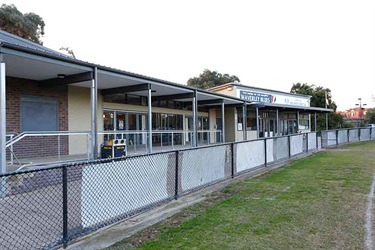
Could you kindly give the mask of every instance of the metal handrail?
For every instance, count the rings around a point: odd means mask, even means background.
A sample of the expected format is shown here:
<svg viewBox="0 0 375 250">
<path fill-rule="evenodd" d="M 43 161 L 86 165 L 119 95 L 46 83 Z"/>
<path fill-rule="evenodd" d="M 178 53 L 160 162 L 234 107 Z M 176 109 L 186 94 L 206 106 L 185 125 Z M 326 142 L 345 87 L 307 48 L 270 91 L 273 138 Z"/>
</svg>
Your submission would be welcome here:
<svg viewBox="0 0 375 250">
<path fill-rule="evenodd" d="M 19 134 L 10 141 L 9 140 L 6 144 L 6 148 L 7 148 L 12 145 L 26 137 L 46 136 L 55 136 L 74 135 L 87 135 L 91 133 L 87 131 L 79 131 L 75 132 L 69 131 L 40 131 L 36 132 L 30 131 L 26 131 Z"/>
</svg>

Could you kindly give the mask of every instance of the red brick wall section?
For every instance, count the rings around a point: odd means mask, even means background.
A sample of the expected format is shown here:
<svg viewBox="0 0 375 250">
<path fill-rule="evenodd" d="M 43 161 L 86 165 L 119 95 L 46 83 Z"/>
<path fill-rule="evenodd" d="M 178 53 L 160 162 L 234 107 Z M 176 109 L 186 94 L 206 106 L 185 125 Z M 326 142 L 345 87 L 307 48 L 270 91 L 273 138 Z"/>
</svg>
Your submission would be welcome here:
<svg viewBox="0 0 375 250">
<path fill-rule="evenodd" d="M 6 104 L 7 134 L 16 133 L 20 133 L 21 124 L 20 123 L 20 110 L 21 96 L 28 96 L 43 97 L 58 98 L 59 102 L 59 131 L 68 131 L 68 86 L 61 86 L 53 88 L 51 87 L 40 87 L 37 82 L 30 80 L 7 77 L 6 82 Z M 57 136 L 53 136 L 49 137 L 35 137 L 24 139 L 16 143 L 13 150 L 18 159 L 27 158 L 49 156 L 57 156 L 57 152 L 58 148 L 57 144 Z M 60 154 L 63 155 L 67 155 L 69 150 L 68 143 L 68 136 L 61 136 L 60 141 L 61 141 Z"/>
</svg>

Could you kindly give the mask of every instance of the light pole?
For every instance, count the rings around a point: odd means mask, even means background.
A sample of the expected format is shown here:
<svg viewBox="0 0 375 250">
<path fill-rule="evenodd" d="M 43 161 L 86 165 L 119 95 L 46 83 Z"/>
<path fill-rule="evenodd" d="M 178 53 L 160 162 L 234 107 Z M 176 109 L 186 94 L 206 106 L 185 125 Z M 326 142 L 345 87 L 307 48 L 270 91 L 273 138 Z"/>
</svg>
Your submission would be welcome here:
<svg viewBox="0 0 375 250">
<path fill-rule="evenodd" d="M 365 106 L 368 104 L 362 104 L 362 98 L 358 98 L 359 103 L 357 103 L 354 105 L 359 106 L 359 110 L 358 117 L 361 121 L 362 120 L 364 119 L 363 114 L 363 109 L 365 109 L 361 106 Z M 360 124 L 359 125 L 360 127 Z"/>
</svg>

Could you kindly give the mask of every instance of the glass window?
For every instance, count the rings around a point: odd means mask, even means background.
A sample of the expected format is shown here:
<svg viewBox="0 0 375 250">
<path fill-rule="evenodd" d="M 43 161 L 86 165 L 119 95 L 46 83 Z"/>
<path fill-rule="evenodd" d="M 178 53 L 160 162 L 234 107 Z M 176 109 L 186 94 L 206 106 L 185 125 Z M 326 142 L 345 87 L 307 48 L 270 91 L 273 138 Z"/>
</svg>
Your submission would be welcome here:
<svg viewBox="0 0 375 250">
<path fill-rule="evenodd" d="M 237 108 L 237 129 L 238 131 L 242 131 L 243 129 L 243 109 L 241 108 Z"/>
<path fill-rule="evenodd" d="M 300 114 L 299 125 L 299 130 L 301 129 L 305 130 L 309 129 L 309 114 Z"/>
<path fill-rule="evenodd" d="M 127 94 L 126 97 L 126 104 L 139 105 L 141 105 L 141 100 L 140 96 L 132 95 Z"/>
<path fill-rule="evenodd" d="M 125 117 L 125 113 L 116 112 L 116 130 L 126 130 Z"/>
<path fill-rule="evenodd" d="M 252 110 L 248 110 L 247 115 L 247 130 L 257 130 L 256 117 L 255 119 L 256 113 L 256 112 Z"/>
<path fill-rule="evenodd" d="M 114 112 L 112 111 L 104 111 L 103 114 L 104 126 L 104 130 L 114 130 Z"/>
</svg>

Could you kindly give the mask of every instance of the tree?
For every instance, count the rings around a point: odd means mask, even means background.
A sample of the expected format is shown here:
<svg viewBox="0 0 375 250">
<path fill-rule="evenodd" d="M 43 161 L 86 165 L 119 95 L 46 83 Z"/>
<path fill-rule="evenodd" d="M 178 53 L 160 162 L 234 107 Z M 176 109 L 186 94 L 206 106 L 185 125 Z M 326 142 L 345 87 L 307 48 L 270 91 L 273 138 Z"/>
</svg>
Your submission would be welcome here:
<svg viewBox="0 0 375 250">
<path fill-rule="evenodd" d="M 335 113 L 336 111 L 337 107 L 336 103 L 332 100 L 332 96 L 330 88 L 325 88 L 321 86 L 310 85 L 306 83 L 300 84 L 302 83 L 295 83 L 292 87 L 290 92 L 293 93 L 306 95 L 310 95 L 311 99 L 310 106 L 314 107 L 318 107 L 325 108 L 326 106 L 326 100 L 327 102 L 327 108 L 333 109 L 335 112 L 328 115 L 329 119 L 329 129 L 339 128 L 343 127 L 343 118 L 341 114 Z M 317 130 L 326 130 L 326 114 L 317 114 Z M 327 101 L 325 97 L 327 92 Z M 314 126 L 314 123 L 311 124 Z"/>
<path fill-rule="evenodd" d="M 224 74 L 219 73 L 216 71 L 211 71 L 207 69 L 205 69 L 202 74 L 199 75 L 199 77 L 194 77 L 189 79 L 187 83 L 188 86 L 204 89 L 206 89 L 218 86 L 224 84 L 236 81 L 240 81 L 238 77 L 234 75 Z"/>
<path fill-rule="evenodd" d="M 72 49 L 68 47 L 62 47 L 61 46 L 60 51 L 65 51 L 75 59 L 76 58 L 74 53 L 73 49 Z"/>
<path fill-rule="evenodd" d="M 365 118 L 365 122 L 368 124 L 375 124 L 375 108 L 373 108 L 368 110 L 367 110 Z"/>
<path fill-rule="evenodd" d="M 0 10 L 0 29 L 4 30 L 8 32 L 21 37 L 42 45 L 43 44 L 40 39 L 43 34 L 44 36 L 44 30 L 45 24 L 42 18 L 38 15 L 34 13 L 28 13 L 22 14 L 13 4 L 11 5 L 2 4 Z"/>
</svg>

